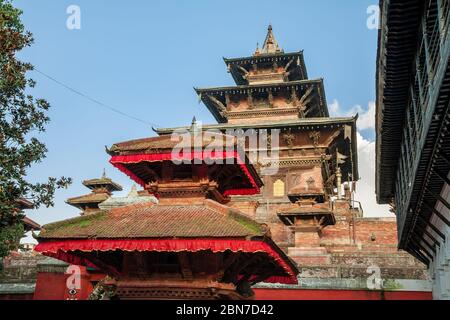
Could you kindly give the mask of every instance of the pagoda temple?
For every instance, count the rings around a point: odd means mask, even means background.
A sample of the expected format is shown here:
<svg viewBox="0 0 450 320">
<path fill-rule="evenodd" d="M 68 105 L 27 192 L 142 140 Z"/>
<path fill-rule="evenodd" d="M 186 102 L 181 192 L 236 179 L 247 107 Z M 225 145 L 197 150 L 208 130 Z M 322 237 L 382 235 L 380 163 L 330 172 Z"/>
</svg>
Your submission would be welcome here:
<svg viewBox="0 0 450 320">
<path fill-rule="evenodd" d="M 83 185 L 93 191 L 89 194 L 69 199 L 65 202 L 81 210 L 82 210 L 81 215 L 86 215 L 100 211 L 99 204 L 109 199 L 114 191 L 122 191 L 122 187 L 110 179 L 106 177 L 105 171 L 100 179 L 92 179 L 83 181 Z"/>
<path fill-rule="evenodd" d="M 397 249 L 397 230 L 395 218 L 366 218 L 360 203 L 353 198 L 359 176 L 358 168 L 356 116 L 335 118 L 329 116 L 323 79 L 309 79 L 302 51 L 286 53 L 277 42 L 270 25 L 264 43 L 250 57 L 223 59 L 227 69 L 236 83 L 235 87 L 195 88 L 196 93 L 219 123 L 201 126 L 195 121 L 184 127 L 154 129 L 159 136 L 115 144 L 106 150 L 111 157 L 110 163 L 141 187 L 141 191 L 133 190 L 128 197 L 118 199 L 113 197 L 87 205 L 86 199 L 70 200 L 71 204 L 77 204 L 84 213 L 81 217 L 44 226 L 39 236 L 37 251 L 70 264 L 81 265 L 109 276 L 102 280 L 85 278 L 92 298 L 112 297 L 123 299 L 431 299 L 431 288 L 424 265 L 409 254 Z M 49 299 L 44 282 L 38 282 L 34 299 Z M 213 140 L 225 142 L 227 149 L 209 148 Z M 179 149 L 179 138 L 188 135 L 187 147 Z M 113 190 L 103 187 L 92 193 L 103 194 Z M 259 135 L 256 146 L 251 139 L 253 135 Z M 263 158 L 253 157 L 262 151 Z M 87 298 L 85 293 L 78 298 Z M 228 149 L 230 140 L 233 148 Z"/>
<path fill-rule="evenodd" d="M 247 138 L 245 148 L 249 156 L 255 152 L 268 150 L 269 159 L 251 159 L 264 184 L 259 193 L 254 195 L 233 195 L 228 205 L 244 212 L 250 217 L 270 227 L 272 238 L 300 267 L 299 286 L 284 286 L 258 285 L 256 290 L 258 298 L 303 299 L 367 299 L 370 289 L 367 284 L 368 271 L 373 264 L 379 267 L 384 286 L 378 286 L 371 299 L 384 299 L 389 295 L 393 297 L 407 296 L 417 299 L 430 298 L 430 288 L 424 265 L 406 252 L 398 251 L 396 236 L 397 231 L 395 218 L 365 218 L 362 204 L 353 198 L 359 178 L 357 146 L 357 115 L 350 117 L 330 117 L 328 109 L 323 79 L 309 79 L 303 51 L 285 52 L 276 40 L 272 26 L 269 26 L 263 46 L 257 48 L 251 56 L 236 58 L 224 58 L 226 68 L 237 85 L 232 86 L 195 89 L 196 94 L 219 123 L 201 126 L 204 131 L 218 131 L 239 136 L 243 132 L 255 132 L 263 135 L 256 145 Z M 153 129 L 161 136 L 170 135 L 180 131 L 189 130 L 189 126 Z M 277 170 L 267 170 L 268 166 Z M 271 158 L 270 153 L 278 155 Z"/>
<path fill-rule="evenodd" d="M 291 213 L 298 209 L 320 220 L 327 214 L 327 225 L 335 222 L 331 198 L 343 199 L 341 187 L 344 182 L 354 185 L 358 178 L 356 128 L 357 117 L 341 118 L 330 118 L 326 100 L 323 79 L 309 79 L 302 52 L 285 53 L 278 45 L 270 25 L 262 48 L 258 47 L 251 57 L 224 59 L 227 68 L 236 82 L 236 86 L 201 89 L 196 87 L 195 91 L 220 124 L 214 125 L 206 125 L 201 128 L 206 131 L 219 130 L 225 133 L 250 130 L 267 134 L 264 144 L 257 145 L 257 151 L 265 148 L 278 154 L 277 159 L 271 159 L 268 165 L 279 169 L 265 176 L 260 159 L 255 165 L 265 185 L 260 194 L 251 197 L 234 196 L 231 202 L 231 206 L 242 209 L 252 216 L 270 225 L 274 230 L 274 238 L 284 246 L 291 246 L 286 240 L 293 236 L 283 224 L 292 227 L 297 223 L 286 217 L 289 215 L 299 222 L 299 215 L 295 216 Z M 309 257 L 311 253 L 309 248 L 304 252 L 299 248 L 291 248 L 291 257 L 298 262 L 302 261 L 305 255 Z M 163 136 L 187 128 L 179 128 L 157 129 L 157 133 Z M 255 147 L 247 140 L 246 145 L 248 153 L 254 151 Z M 274 134 L 278 134 L 279 147 L 273 146 Z M 322 212 L 315 217 L 311 212 Z M 342 203 L 350 203 L 348 198 Z"/>
<path fill-rule="evenodd" d="M 93 292 L 93 298 L 99 298 L 98 293 L 108 292 L 109 298 L 128 299 L 250 299 L 255 297 L 251 286 L 262 281 L 276 283 L 297 284 L 298 268 L 271 239 L 269 227 L 256 222 L 238 210 L 226 206 L 230 194 L 257 194 L 263 183 L 247 159 L 237 162 L 238 153 L 217 152 L 207 155 L 188 151 L 178 154 L 184 162 L 181 166 L 174 163 L 172 151 L 177 144 L 167 136 L 130 141 L 113 145 L 108 151 L 112 156 L 110 162 L 159 200 L 123 206 L 44 226 L 38 238 L 39 242 L 36 251 L 59 260 L 100 270 L 108 276 Z M 232 160 L 235 164 L 216 162 L 206 160 Z"/>
</svg>

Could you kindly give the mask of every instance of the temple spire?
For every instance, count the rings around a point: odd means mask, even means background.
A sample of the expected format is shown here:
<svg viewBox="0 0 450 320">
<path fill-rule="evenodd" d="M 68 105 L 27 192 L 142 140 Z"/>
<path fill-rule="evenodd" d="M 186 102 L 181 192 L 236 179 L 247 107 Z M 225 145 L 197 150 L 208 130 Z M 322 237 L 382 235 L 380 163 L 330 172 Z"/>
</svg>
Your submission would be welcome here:
<svg viewBox="0 0 450 320">
<path fill-rule="evenodd" d="M 254 55 L 266 54 L 270 54 L 283 53 L 283 51 L 279 46 L 277 42 L 273 33 L 272 25 L 271 24 L 268 26 L 268 30 L 267 35 L 262 48 L 260 51 L 258 48 Z"/>
</svg>

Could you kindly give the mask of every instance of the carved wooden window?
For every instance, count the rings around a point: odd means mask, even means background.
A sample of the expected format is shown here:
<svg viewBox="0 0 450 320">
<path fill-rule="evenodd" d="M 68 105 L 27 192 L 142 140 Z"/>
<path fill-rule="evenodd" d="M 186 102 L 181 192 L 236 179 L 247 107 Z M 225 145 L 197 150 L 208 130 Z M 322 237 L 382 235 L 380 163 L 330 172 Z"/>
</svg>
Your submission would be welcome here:
<svg viewBox="0 0 450 320">
<path fill-rule="evenodd" d="M 285 195 L 285 183 L 280 179 L 278 179 L 273 185 L 273 196 L 276 197 L 284 197 Z"/>
</svg>

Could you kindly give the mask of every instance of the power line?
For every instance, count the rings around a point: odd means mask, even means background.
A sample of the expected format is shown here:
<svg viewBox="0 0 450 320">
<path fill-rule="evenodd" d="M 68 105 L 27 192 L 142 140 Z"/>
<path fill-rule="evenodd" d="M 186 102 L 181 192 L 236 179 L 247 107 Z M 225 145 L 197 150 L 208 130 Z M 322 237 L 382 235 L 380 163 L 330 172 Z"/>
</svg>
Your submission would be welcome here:
<svg viewBox="0 0 450 320">
<path fill-rule="evenodd" d="M 150 126 L 156 127 L 160 127 L 160 126 L 154 123 L 148 122 L 126 113 L 116 108 L 110 106 L 75 89 L 64 83 L 45 73 L 35 68 L 33 70 L 45 77 L 61 86 L 70 91 L 90 101 L 111 111 L 128 118 Z"/>
</svg>

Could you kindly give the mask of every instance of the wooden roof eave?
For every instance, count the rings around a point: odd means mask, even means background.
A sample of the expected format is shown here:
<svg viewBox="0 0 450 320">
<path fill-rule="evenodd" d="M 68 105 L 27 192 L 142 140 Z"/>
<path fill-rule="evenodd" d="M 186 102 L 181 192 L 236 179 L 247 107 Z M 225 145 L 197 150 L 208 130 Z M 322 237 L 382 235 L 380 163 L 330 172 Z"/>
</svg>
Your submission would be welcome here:
<svg viewBox="0 0 450 320">
<path fill-rule="evenodd" d="M 404 77 L 402 72 L 398 72 L 399 68 L 404 70 L 406 66 L 412 69 L 414 57 L 417 47 L 417 39 L 415 42 L 413 37 L 417 37 L 418 32 L 410 32 L 419 28 L 422 1 L 418 0 L 394 0 L 388 1 L 382 0 L 380 4 L 381 14 L 378 42 L 376 82 L 376 106 L 376 129 L 377 133 L 376 146 L 376 189 L 377 201 L 381 204 L 388 204 L 394 194 L 395 173 L 397 168 L 396 157 L 401 142 L 395 137 L 402 137 L 401 133 L 405 111 L 404 102 L 407 98 L 395 98 L 392 94 L 396 96 L 408 97 L 410 77 Z M 382 134 L 386 135 L 386 131 L 391 134 L 386 139 L 395 144 L 391 147 L 386 147 Z M 401 124 L 398 123 L 398 115 L 401 119 Z M 402 14 L 395 14 L 401 10 Z M 407 33 L 401 32 L 408 29 Z M 410 35 L 409 39 L 404 35 Z"/>
<path fill-rule="evenodd" d="M 338 125 L 353 125 L 353 140 L 357 139 L 356 132 L 356 122 L 359 116 L 357 115 L 353 117 L 318 118 L 306 118 L 290 121 L 277 121 L 262 123 L 250 123 L 234 124 L 222 123 L 202 126 L 202 130 L 206 130 L 215 129 L 219 130 L 236 129 L 269 129 L 273 128 L 296 127 L 315 127 L 319 128 L 323 126 Z M 154 129 L 155 132 L 160 135 L 170 134 L 176 130 L 187 130 L 191 127 L 187 126 L 185 127 L 161 128 Z"/>
<path fill-rule="evenodd" d="M 250 63 L 258 59 L 263 60 L 268 58 L 273 60 L 281 57 L 287 59 L 298 57 L 300 64 L 294 63 L 299 70 L 300 75 L 302 79 L 308 79 L 308 75 L 304 58 L 303 51 L 298 52 L 294 52 L 290 53 L 267 55 L 259 56 L 255 56 L 240 58 L 235 58 L 229 59 L 224 57 L 223 59 L 229 70 L 234 80 L 237 85 L 247 85 L 248 81 L 243 76 L 234 66 L 239 66 Z"/>
<path fill-rule="evenodd" d="M 272 238 L 265 236 L 263 237 L 254 237 L 250 240 L 255 241 L 262 241 L 266 243 L 283 258 L 285 262 L 287 262 L 289 266 L 295 274 L 297 276 L 300 272 L 298 265 L 280 248 L 275 243 Z"/>
<path fill-rule="evenodd" d="M 285 53 L 265 54 L 256 56 L 251 56 L 236 58 L 229 58 L 223 57 L 224 62 L 227 64 L 231 63 L 238 64 L 249 63 L 247 62 L 255 61 L 259 62 L 259 60 L 281 58 L 286 59 L 299 56 L 302 60 L 303 54 L 303 50 L 300 51 Z"/>
<path fill-rule="evenodd" d="M 238 91 L 242 91 L 246 92 L 249 90 L 253 90 L 264 89 L 268 90 L 272 88 L 281 87 L 287 87 L 307 85 L 316 85 L 318 92 L 318 96 L 320 100 L 321 111 L 323 117 L 329 117 L 329 113 L 328 108 L 323 80 L 321 77 L 320 79 L 289 81 L 291 82 L 279 83 L 274 83 L 255 85 L 244 85 L 224 87 L 206 88 L 194 88 L 197 94 L 201 97 L 202 101 L 215 118 L 219 123 L 227 123 L 227 118 L 223 115 L 220 112 L 217 108 L 210 100 L 203 97 L 203 94 L 220 95 L 231 93 Z"/>
<path fill-rule="evenodd" d="M 109 179 L 96 179 L 86 180 L 81 183 L 86 187 L 90 189 L 95 189 L 95 187 L 100 186 L 110 186 L 112 191 L 123 191 L 123 190 L 122 186 L 108 178 Z"/>
<path fill-rule="evenodd" d="M 26 230 L 38 231 L 42 228 L 41 227 L 38 223 L 31 219 L 25 216 L 22 220 L 22 224 L 23 223 Z"/>
<path fill-rule="evenodd" d="M 299 85 L 312 85 L 310 84 L 321 86 L 323 96 L 325 96 L 324 93 L 325 92 L 323 82 L 323 77 L 318 79 L 309 79 L 292 81 L 280 83 L 271 83 L 255 85 L 248 85 L 230 86 L 222 87 L 202 88 L 198 88 L 194 87 L 194 89 L 198 95 L 205 93 L 225 93 L 233 91 L 242 91 L 268 88 L 283 87 L 289 87 Z"/>
<path fill-rule="evenodd" d="M 322 77 L 319 82 L 319 86 L 320 90 L 319 94 L 320 98 L 322 101 L 322 107 L 323 115 L 324 117 L 328 117 L 330 116 L 329 113 L 327 101 L 325 91 L 323 79 Z"/>
<path fill-rule="evenodd" d="M 221 114 L 216 105 L 215 105 L 208 99 L 206 99 L 202 98 L 202 101 L 218 123 L 227 123 L 228 121 L 226 117 L 225 116 Z"/>
</svg>

